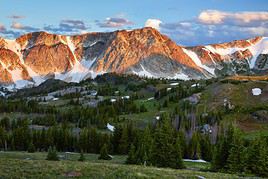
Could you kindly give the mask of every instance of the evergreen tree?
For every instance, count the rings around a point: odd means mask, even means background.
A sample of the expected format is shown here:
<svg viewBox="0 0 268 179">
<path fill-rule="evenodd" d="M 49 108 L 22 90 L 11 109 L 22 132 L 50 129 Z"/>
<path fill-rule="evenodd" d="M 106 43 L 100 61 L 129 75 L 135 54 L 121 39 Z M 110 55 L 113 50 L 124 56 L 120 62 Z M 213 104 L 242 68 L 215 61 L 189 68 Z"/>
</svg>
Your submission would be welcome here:
<svg viewBox="0 0 268 179">
<path fill-rule="evenodd" d="M 140 107 L 140 112 L 143 113 L 148 111 L 144 104 L 143 103 Z"/>
<path fill-rule="evenodd" d="M 107 145 L 105 144 L 104 144 L 101 149 L 100 152 L 100 154 L 98 158 L 100 160 L 111 160 L 112 158 L 108 153 Z"/>
<path fill-rule="evenodd" d="M 182 157 L 183 158 L 188 158 L 188 156 L 187 151 L 188 153 L 187 149 L 187 145 L 185 137 L 185 134 L 183 132 L 179 132 L 177 137 L 179 138 L 180 146 Z"/>
<path fill-rule="evenodd" d="M 163 108 L 169 107 L 168 106 L 168 100 L 165 100 L 163 104 Z"/>
<path fill-rule="evenodd" d="M 78 160 L 79 161 L 85 161 L 85 159 L 83 151 L 80 152 L 80 156 Z"/>
<path fill-rule="evenodd" d="M 48 152 L 46 160 L 57 161 L 59 160 L 57 153 L 56 147 L 52 147 L 50 146 L 48 150 Z"/>
<path fill-rule="evenodd" d="M 199 141 L 200 139 L 199 134 L 196 132 L 194 132 L 191 140 L 189 146 L 189 152 L 190 152 L 189 154 L 190 158 L 194 159 L 195 160 L 200 159 L 201 157 L 201 150 Z"/>
<path fill-rule="evenodd" d="M 226 166 L 228 157 L 230 152 L 231 146 L 233 142 L 233 136 L 234 130 L 233 126 L 230 125 L 227 130 L 226 134 L 221 134 L 218 138 L 216 145 L 213 152 L 213 157 L 211 165 L 212 170 L 223 170 Z"/>
<path fill-rule="evenodd" d="M 28 144 L 28 150 L 26 150 L 30 153 L 34 153 L 36 150 L 35 146 L 34 146 L 33 142 L 30 142 L 29 146 Z"/>
<path fill-rule="evenodd" d="M 241 138 L 239 133 L 237 132 L 236 132 L 233 137 L 233 141 L 232 146 L 230 150 L 230 153 L 227 160 L 227 167 L 226 165 L 227 170 L 233 173 L 241 173 L 243 172 L 245 167 L 244 166 L 243 155 L 244 147 L 242 142 L 242 138 Z"/>
<path fill-rule="evenodd" d="M 259 155 L 256 157 L 258 158 L 258 162 L 256 163 L 256 167 L 257 169 L 256 174 L 262 176 L 266 176 L 267 178 L 268 174 L 268 143 L 267 138 L 263 137 L 261 139 L 260 137 L 259 146 Z"/>
<path fill-rule="evenodd" d="M 212 159 L 212 145 L 211 143 L 208 135 L 206 135 L 202 137 L 201 140 L 200 144 L 201 146 L 201 158 L 207 161 L 211 161 Z"/>
<path fill-rule="evenodd" d="M 179 162 L 176 161 L 178 160 L 174 160 L 174 157 L 178 157 L 179 154 L 180 156 L 180 152 L 176 150 L 178 145 L 176 143 L 176 139 L 174 134 L 174 130 L 171 125 L 171 122 L 165 113 L 161 118 L 161 124 L 158 124 L 157 128 L 155 130 L 154 134 L 153 148 L 152 146 L 151 158 L 150 160 L 153 165 L 159 167 L 168 167 L 179 168 L 176 166 L 179 166 Z M 178 158 L 181 159 L 181 158 L 182 157 Z"/>
<path fill-rule="evenodd" d="M 122 134 L 118 148 L 120 154 L 126 154 L 128 153 L 129 141 L 128 136 L 129 136 L 128 132 L 128 128 L 126 127 L 124 127 L 122 133 Z"/>
<path fill-rule="evenodd" d="M 126 162 L 128 164 L 136 164 L 136 154 L 135 156 L 136 151 L 135 147 L 132 143 L 130 149 L 130 150 L 128 154 L 128 156 Z"/>
<path fill-rule="evenodd" d="M 171 156 L 170 166 L 171 168 L 180 169 L 185 167 L 183 163 L 181 151 L 181 143 L 179 138 L 178 137 L 174 147 L 173 146 L 173 151 L 171 148 L 171 155 L 172 157 Z"/>
<path fill-rule="evenodd" d="M 123 131 L 121 126 L 120 125 L 116 127 L 114 131 L 113 136 L 112 143 L 113 141 L 113 147 L 114 153 L 119 154 L 120 154 L 119 148 L 120 140 L 122 135 L 122 131 Z"/>
<path fill-rule="evenodd" d="M 0 127 L 0 147 L 1 149 L 5 149 L 6 151 L 7 145 L 7 133 L 4 128 Z"/>
</svg>

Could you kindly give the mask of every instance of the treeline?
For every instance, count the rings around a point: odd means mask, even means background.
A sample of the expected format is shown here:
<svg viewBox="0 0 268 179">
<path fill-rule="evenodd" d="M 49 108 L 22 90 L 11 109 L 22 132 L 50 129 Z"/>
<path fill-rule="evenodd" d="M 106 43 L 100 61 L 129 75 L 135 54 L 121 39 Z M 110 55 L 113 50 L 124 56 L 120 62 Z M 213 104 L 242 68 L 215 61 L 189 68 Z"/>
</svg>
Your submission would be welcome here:
<svg viewBox="0 0 268 179">
<path fill-rule="evenodd" d="M 156 92 L 155 93 L 154 97 L 156 98 L 154 99 L 161 99 L 167 96 L 168 96 L 169 101 L 176 102 L 177 102 L 182 99 L 192 95 L 192 94 L 197 93 L 198 93 L 204 90 L 204 86 L 200 86 L 199 83 L 194 85 L 197 85 L 194 87 L 187 85 L 179 83 L 176 87 L 170 88 L 170 90 L 166 90 L 168 89 L 166 88 L 161 89 Z"/>
<path fill-rule="evenodd" d="M 233 173 L 246 174 L 252 174 L 260 176 L 268 176 L 268 137 L 261 135 L 252 139 L 244 139 L 240 131 L 232 126 L 229 126 L 227 130 L 224 131 L 219 135 L 217 143 L 214 148 L 212 164 L 212 170 L 216 171 L 220 171 Z"/>
<path fill-rule="evenodd" d="M 83 128 L 74 128 L 69 125 L 69 123 L 63 123 L 60 125 L 56 125 L 46 128 L 41 129 L 28 127 L 30 126 L 30 121 L 26 119 L 16 120 L 11 120 L 8 118 L 3 118 L 0 122 L 0 150 L 13 150 L 26 151 L 30 148 L 34 148 L 38 151 L 47 151 L 50 146 L 55 146 L 58 151 L 71 151 L 79 152 L 81 151 L 91 153 L 100 153 L 101 147 L 104 145 L 106 145 L 110 154 L 127 154 L 129 150 L 130 145 L 136 137 L 137 131 L 131 123 L 121 126 L 117 126 L 113 134 L 108 132 L 100 132 L 97 128 L 93 127 Z"/>
<path fill-rule="evenodd" d="M 118 125 L 113 133 L 101 132 L 96 128 L 92 127 L 86 128 L 73 128 L 67 123 L 63 123 L 60 125 L 55 125 L 47 128 L 39 129 L 29 127 L 30 121 L 26 119 L 16 120 L 11 120 L 8 118 L 3 118 L 0 122 L 0 148 L 4 150 L 26 150 L 33 145 L 39 151 L 46 151 L 51 146 L 55 146 L 60 151 L 81 151 L 92 153 L 99 153 L 101 148 L 104 144 L 106 145 L 110 154 L 128 154 L 133 143 L 136 146 L 141 146 L 143 140 L 148 140 L 147 146 L 153 141 L 154 136 L 165 134 L 170 134 L 170 141 L 163 140 L 158 142 L 164 145 L 168 142 L 180 142 L 181 152 L 181 157 L 196 159 L 202 158 L 209 160 L 210 153 L 205 154 L 205 152 L 210 152 L 211 145 L 208 136 L 202 135 L 197 132 L 193 134 L 192 140 L 188 143 L 183 132 L 177 132 L 171 123 L 170 119 L 167 115 L 163 115 L 158 123 L 154 126 L 149 127 L 144 130 L 134 127 L 132 123 L 128 123 L 124 125 Z M 161 138 L 157 136 L 157 140 Z M 137 150 L 141 150 L 138 147 Z"/>
<path fill-rule="evenodd" d="M 95 126 L 99 128 L 105 128 L 108 121 L 113 120 L 117 121 L 119 115 L 137 113 L 148 111 L 145 106 L 139 106 L 135 104 L 132 98 L 128 99 L 124 99 L 118 98 L 116 102 L 111 102 L 109 99 L 99 103 L 97 108 L 92 108 L 84 107 L 80 105 L 72 106 L 70 110 L 61 110 L 56 108 L 55 106 L 41 105 L 36 101 L 26 101 L 20 100 L 12 101 L 4 99 L 0 100 L 0 113 L 6 113 L 17 112 L 29 114 L 32 113 L 40 114 L 36 117 L 33 117 L 32 124 L 50 126 L 64 122 L 72 123 L 81 128 Z"/>
</svg>

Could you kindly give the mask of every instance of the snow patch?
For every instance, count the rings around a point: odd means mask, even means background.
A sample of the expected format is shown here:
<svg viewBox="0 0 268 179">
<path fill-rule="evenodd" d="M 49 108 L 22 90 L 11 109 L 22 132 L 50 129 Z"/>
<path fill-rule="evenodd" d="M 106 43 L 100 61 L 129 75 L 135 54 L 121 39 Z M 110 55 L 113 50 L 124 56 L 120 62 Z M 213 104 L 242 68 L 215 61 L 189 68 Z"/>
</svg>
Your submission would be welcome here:
<svg viewBox="0 0 268 179">
<path fill-rule="evenodd" d="M 108 123 L 107 124 L 107 129 L 111 131 L 112 132 L 114 132 L 115 129 L 116 128 Z"/>
<path fill-rule="evenodd" d="M 180 73 L 176 74 L 176 75 L 172 77 L 168 77 L 168 79 L 178 79 L 186 81 L 186 80 L 190 80 L 189 76 L 183 73 Z"/>
<path fill-rule="evenodd" d="M 191 85 L 191 87 L 198 87 L 199 85 L 199 83 Z"/>
<path fill-rule="evenodd" d="M 182 160 L 186 162 L 190 162 L 203 163 L 207 163 L 207 161 L 201 159 L 197 160 L 185 159 Z"/>
<path fill-rule="evenodd" d="M 65 73 L 55 73 L 55 79 L 63 80 L 64 81 L 69 82 L 73 82 L 78 83 L 83 80 L 87 77 L 92 76 L 90 77 L 94 78 L 99 74 L 103 74 L 101 73 L 96 73 L 92 70 L 90 70 L 92 66 L 96 60 L 96 58 L 92 60 L 88 60 L 82 59 L 82 61 L 81 62 L 77 61 L 76 62 L 73 67 L 69 72 Z"/>
<path fill-rule="evenodd" d="M 112 103 L 117 101 L 115 100 L 117 99 L 110 99 L 110 103 L 111 101 Z"/>
<path fill-rule="evenodd" d="M 214 71 L 216 70 L 214 69 L 202 64 L 201 60 L 199 58 L 196 53 L 190 50 L 188 50 L 184 48 L 181 49 L 185 52 L 183 53 L 185 53 L 193 60 L 196 65 L 204 69 L 210 73 L 210 74 L 215 75 Z"/>
<path fill-rule="evenodd" d="M 262 90 L 259 88 L 254 88 L 252 89 L 252 93 L 254 96 L 258 96 L 262 94 Z"/>
<path fill-rule="evenodd" d="M 134 74 L 135 74 L 142 77 L 146 76 L 147 77 L 155 78 L 157 77 L 153 75 L 144 68 L 142 64 L 140 64 L 142 70 L 138 72 L 134 71 L 133 70 Z"/>
<path fill-rule="evenodd" d="M 176 86 L 180 84 L 177 82 L 172 83 L 168 84 L 171 86 Z"/>
<path fill-rule="evenodd" d="M 122 97 L 120 98 L 122 99 L 130 99 L 130 96 L 124 96 Z"/>
</svg>

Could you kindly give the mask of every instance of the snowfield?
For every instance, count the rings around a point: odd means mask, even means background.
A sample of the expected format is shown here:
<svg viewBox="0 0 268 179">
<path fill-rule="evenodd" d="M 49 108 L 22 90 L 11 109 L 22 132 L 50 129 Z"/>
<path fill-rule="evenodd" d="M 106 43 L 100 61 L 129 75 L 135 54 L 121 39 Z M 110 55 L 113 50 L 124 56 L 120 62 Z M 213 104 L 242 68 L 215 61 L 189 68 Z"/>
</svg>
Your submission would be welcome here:
<svg viewBox="0 0 268 179">
<path fill-rule="evenodd" d="M 251 69 L 254 68 L 257 58 L 260 54 L 268 54 L 268 37 L 263 37 L 259 42 L 248 47 L 244 48 L 215 48 L 210 45 L 204 47 L 213 53 L 215 54 L 216 53 L 222 55 L 229 55 L 241 50 L 243 51 L 248 49 L 251 53 L 252 53 L 253 57 L 250 61 L 250 67 Z"/>
</svg>

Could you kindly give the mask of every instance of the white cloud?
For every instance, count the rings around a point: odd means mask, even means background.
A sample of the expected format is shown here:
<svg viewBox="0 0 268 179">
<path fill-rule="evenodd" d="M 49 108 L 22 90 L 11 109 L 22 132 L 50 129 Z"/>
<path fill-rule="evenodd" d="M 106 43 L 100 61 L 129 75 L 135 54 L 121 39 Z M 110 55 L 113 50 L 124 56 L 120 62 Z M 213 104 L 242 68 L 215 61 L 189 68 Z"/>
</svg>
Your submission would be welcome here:
<svg viewBox="0 0 268 179">
<path fill-rule="evenodd" d="M 22 24 L 17 22 L 13 22 L 11 26 L 12 29 L 20 30 L 29 31 L 27 32 L 32 31 L 36 31 L 40 29 L 29 26 L 26 26 Z"/>
<path fill-rule="evenodd" d="M 236 12 L 234 13 L 215 10 L 205 10 L 200 13 L 195 19 L 173 22 L 166 23 L 164 22 L 160 24 L 160 28 L 161 32 L 167 35 L 179 44 L 188 45 L 195 45 L 215 43 L 232 41 L 232 40 L 252 38 L 256 36 L 268 36 L 268 12 Z"/>
<path fill-rule="evenodd" d="M 121 17 L 110 17 L 106 18 L 106 20 L 102 22 L 98 22 L 96 23 L 99 27 L 104 28 L 117 28 L 122 27 L 127 25 L 131 25 L 135 24 L 131 21 L 125 18 Z"/>
<path fill-rule="evenodd" d="M 158 30 L 160 30 L 160 24 L 163 22 L 161 20 L 157 19 L 148 19 L 145 23 L 145 27 L 150 27 L 154 28 Z"/>
<path fill-rule="evenodd" d="M 0 23 L 0 31 L 5 31 L 6 29 L 4 25 Z"/>
<path fill-rule="evenodd" d="M 15 22 L 13 22 L 11 26 L 11 28 L 18 29 L 23 29 L 24 27 L 21 23 Z"/>
<path fill-rule="evenodd" d="M 268 21 L 268 12 L 238 12 L 234 13 L 221 11 L 215 10 L 205 10 L 200 13 L 198 17 L 198 21 L 204 24 L 224 24 L 224 23 L 240 25 L 244 25 L 261 22 L 264 21 Z"/>
</svg>

